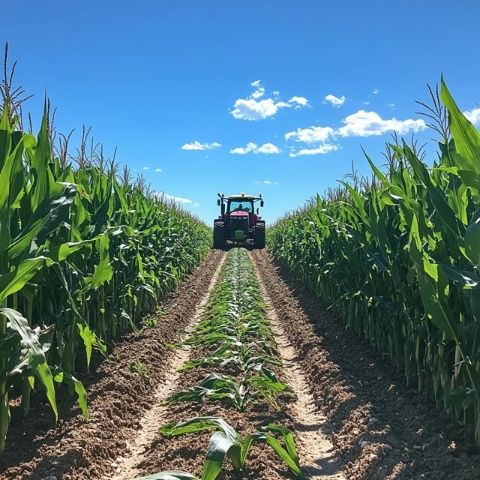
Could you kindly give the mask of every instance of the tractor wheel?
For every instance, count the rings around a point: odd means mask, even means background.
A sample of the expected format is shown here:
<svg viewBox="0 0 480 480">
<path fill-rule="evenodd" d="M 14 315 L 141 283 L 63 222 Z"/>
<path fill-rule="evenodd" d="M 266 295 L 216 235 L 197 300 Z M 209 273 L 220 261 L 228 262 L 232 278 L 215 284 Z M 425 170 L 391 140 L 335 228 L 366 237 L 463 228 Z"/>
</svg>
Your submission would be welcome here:
<svg viewBox="0 0 480 480">
<path fill-rule="evenodd" d="M 223 221 L 215 221 L 214 223 L 213 236 L 213 248 L 216 249 L 224 249 L 225 247 L 224 229 L 224 225 Z"/>
<path fill-rule="evenodd" d="M 265 248 L 265 225 L 264 223 L 260 223 L 255 226 L 254 231 L 254 248 L 257 249 L 261 249 Z"/>
</svg>

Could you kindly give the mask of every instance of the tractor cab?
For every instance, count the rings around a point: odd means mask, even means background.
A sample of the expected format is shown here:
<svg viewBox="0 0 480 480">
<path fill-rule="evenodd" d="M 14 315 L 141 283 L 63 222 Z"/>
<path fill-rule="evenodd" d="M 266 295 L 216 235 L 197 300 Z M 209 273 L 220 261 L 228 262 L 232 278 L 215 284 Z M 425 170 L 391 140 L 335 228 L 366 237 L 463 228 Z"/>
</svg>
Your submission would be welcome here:
<svg viewBox="0 0 480 480">
<path fill-rule="evenodd" d="M 264 248 L 265 244 L 265 223 L 261 218 L 259 214 L 259 208 L 255 208 L 255 204 L 259 203 L 262 208 L 264 204 L 261 194 L 257 197 L 243 194 L 225 197 L 225 194 L 220 194 L 217 203 L 220 207 L 220 215 L 214 222 L 214 248 L 223 248 L 229 243 L 251 245 L 255 248 Z"/>
</svg>

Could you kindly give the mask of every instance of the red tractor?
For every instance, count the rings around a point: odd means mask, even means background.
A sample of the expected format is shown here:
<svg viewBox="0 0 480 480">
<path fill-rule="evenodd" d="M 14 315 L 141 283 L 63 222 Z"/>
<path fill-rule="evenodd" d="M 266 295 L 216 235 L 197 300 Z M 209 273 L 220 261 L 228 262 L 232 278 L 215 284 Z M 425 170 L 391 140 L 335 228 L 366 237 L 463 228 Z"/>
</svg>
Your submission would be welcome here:
<svg viewBox="0 0 480 480">
<path fill-rule="evenodd" d="M 217 203 L 221 208 L 220 216 L 214 221 L 213 242 L 213 248 L 220 249 L 224 249 L 229 243 L 234 244 L 249 245 L 257 249 L 263 249 L 265 246 L 265 222 L 259 215 L 259 209 L 255 209 L 255 203 L 259 202 L 261 207 L 265 206 L 261 194 L 257 197 L 249 195 L 243 194 L 226 197 L 224 194 L 218 194 L 219 198 Z"/>
</svg>

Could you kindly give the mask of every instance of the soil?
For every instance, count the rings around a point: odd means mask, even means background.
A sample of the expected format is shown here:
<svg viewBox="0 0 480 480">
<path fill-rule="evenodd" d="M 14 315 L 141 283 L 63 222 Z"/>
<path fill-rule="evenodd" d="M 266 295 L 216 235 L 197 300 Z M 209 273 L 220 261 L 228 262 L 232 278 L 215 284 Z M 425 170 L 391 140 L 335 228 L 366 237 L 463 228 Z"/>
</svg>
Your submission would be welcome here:
<svg viewBox="0 0 480 480">
<path fill-rule="evenodd" d="M 471 439 L 442 412 L 427 395 L 420 395 L 402 381 L 402 375 L 383 359 L 369 343 L 345 329 L 345 323 L 303 285 L 274 263 L 266 251 L 255 251 L 253 257 L 285 333 L 297 353 L 296 359 L 300 364 L 314 398 L 315 405 L 328 420 L 323 427 L 325 435 L 330 438 L 341 459 L 346 479 L 480 479 L 480 456 Z"/>
<path fill-rule="evenodd" d="M 257 269 L 256 270 L 262 294 L 267 308 L 267 315 L 271 323 L 272 330 L 276 336 L 277 347 L 283 363 L 283 372 L 285 381 L 295 393 L 295 401 L 290 406 L 295 423 L 296 439 L 298 449 L 304 471 L 311 480 L 327 479 L 334 480 L 346 480 L 340 469 L 338 459 L 332 443 L 323 432 L 328 421 L 315 407 L 314 399 L 298 361 L 295 349 L 285 333 L 281 322 Z"/>
<path fill-rule="evenodd" d="M 277 422 L 294 431 L 302 462 L 313 478 L 360 480 L 394 479 L 480 479 L 480 455 L 469 436 L 443 413 L 427 395 L 421 395 L 404 383 L 401 375 L 369 343 L 345 329 L 344 322 L 304 286 L 273 262 L 267 251 L 254 251 L 252 255 L 259 275 L 273 330 L 277 338 L 277 349 L 285 364 L 277 375 L 294 389 L 296 395 L 281 397 L 281 412 L 265 404 L 247 407 L 245 412 L 237 412 L 231 405 L 214 403 L 162 405 L 162 401 L 172 393 L 189 387 L 213 370 L 200 368 L 184 372 L 176 371 L 185 360 L 199 358 L 207 353 L 202 349 L 172 349 L 170 344 L 180 342 L 198 318 L 226 253 L 213 250 L 201 265 L 160 306 L 157 326 L 124 336 L 114 345 L 108 361 L 96 361 L 90 373 L 81 378 L 88 390 L 90 419 L 85 421 L 67 391 L 59 394 L 60 420 L 55 426 L 53 415 L 43 400 L 36 398 L 29 415 L 22 419 L 19 407 L 14 407 L 6 452 L 0 461 L 0 479 L 9 480 L 125 480 L 167 469 L 183 470 L 200 476 L 210 433 L 204 433 L 168 439 L 155 433 L 158 425 L 202 415 L 222 416 L 243 435 L 252 433 L 260 423 Z M 251 461 L 247 470 L 239 474 L 227 467 L 219 478 L 223 480 L 278 480 L 295 478 L 265 445 L 253 446 Z"/>
</svg>

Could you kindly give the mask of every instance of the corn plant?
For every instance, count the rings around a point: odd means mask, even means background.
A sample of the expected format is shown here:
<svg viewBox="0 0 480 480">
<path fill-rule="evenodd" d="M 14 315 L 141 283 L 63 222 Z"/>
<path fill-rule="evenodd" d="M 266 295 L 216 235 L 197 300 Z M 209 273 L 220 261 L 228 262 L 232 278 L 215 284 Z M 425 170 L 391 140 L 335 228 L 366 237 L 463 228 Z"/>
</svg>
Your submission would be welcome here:
<svg viewBox="0 0 480 480">
<path fill-rule="evenodd" d="M 259 427 L 254 434 L 243 437 L 231 426 L 221 418 L 215 417 L 197 417 L 183 422 L 167 424 L 159 429 L 160 434 L 171 437 L 195 433 L 202 431 L 213 431 L 207 450 L 203 468 L 201 480 L 214 480 L 220 475 L 225 457 L 229 460 L 235 471 L 240 471 L 245 468 L 251 448 L 255 443 L 264 443 L 270 446 L 276 454 L 288 467 L 297 478 L 305 478 L 300 466 L 297 451 L 292 433 L 287 429 L 274 424 L 270 424 Z M 196 478 L 187 473 L 179 472 L 160 472 L 160 473 L 144 477 L 140 480 Z"/>
<path fill-rule="evenodd" d="M 439 404 L 448 410 L 453 417 L 469 427 L 480 444 L 480 193 L 480 134 L 459 110 L 442 79 L 441 98 L 448 112 L 449 129 L 453 138 L 443 135 L 437 159 L 432 166 L 425 165 L 416 149 L 402 142 L 389 145 L 390 160 L 387 171 L 381 170 L 367 157 L 374 174 L 373 179 L 362 183 L 357 178 L 322 197 L 317 196 L 307 206 L 280 220 L 270 232 L 269 243 L 272 255 L 341 313 L 349 328 L 366 337 L 383 353 L 388 354 L 394 363 L 403 370 L 408 383 L 416 382 L 419 390 L 430 390 Z"/>
<path fill-rule="evenodd" d="M 29 414 L 31 394 L 42 388 L 57 417 L 54 384 L 64 383 L 76 394 L 81 408 L 86 416 L 86 391 L 74 375 L 89 367 L 94 349 L 106 356 L 109 341 L 125 331 L 137 328 L 146 314 L 155 310 L 156 304 L 184 278 L 209 250 L 210 231 L 202 222 L 147 189 L 142 181 L 131 182 L 127 174 L 119 179 L 115 165 L 96 154 L 88 159 L 83 153 L 78 165 L 70 164 L 65 150 L 59 158 L 52 144 L 52 128 L 47 101 L 39 135 L 35 137 L 19 130 L 20 120 L 11 109 L 11 101 L 5 96 L 5 104 L 0 107 L 0 453 L 4 450 L 9 421 L 9 396 L 20 396 L 24 415 Z"/>
</svg>

